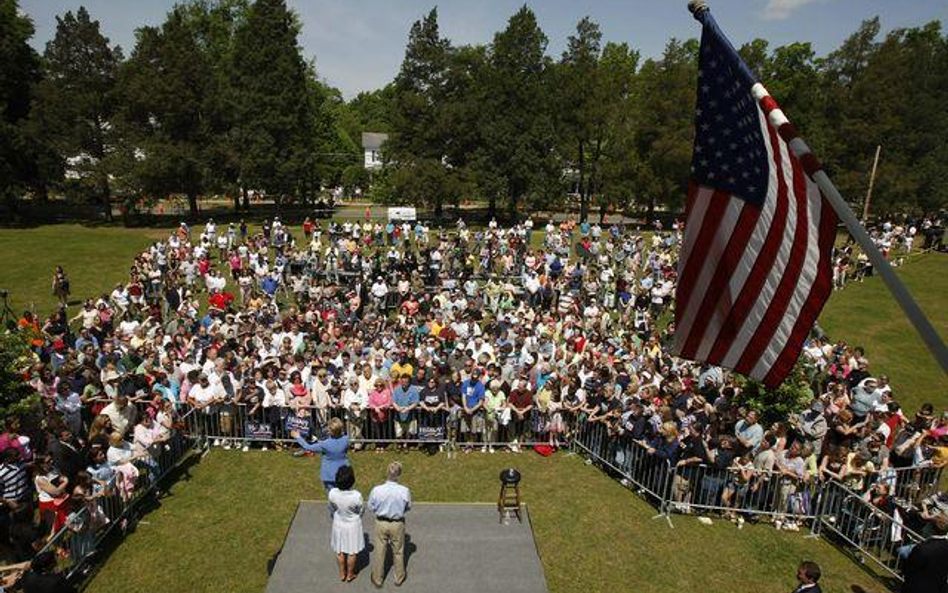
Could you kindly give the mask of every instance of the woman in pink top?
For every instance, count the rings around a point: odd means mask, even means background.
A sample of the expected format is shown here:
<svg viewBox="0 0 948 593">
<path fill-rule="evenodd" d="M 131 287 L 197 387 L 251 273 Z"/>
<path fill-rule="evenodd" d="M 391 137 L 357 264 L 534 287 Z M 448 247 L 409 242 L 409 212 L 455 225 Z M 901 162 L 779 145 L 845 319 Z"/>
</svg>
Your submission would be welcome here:
<svg viewBox="0 0 948 593">
<path fill-rule="evenodd" d="M 233 251 L 229 258 L 229 264 L 231 271 L 232 279 L 236 281 L 238 278 L 242 265 L 242 264 L 238 251 Z"/>
<path fill-rule="evenodd" d="M 387 423 L 389 411 L 392 406 L 391 390 L 386 385 L 384 379 L 378 378 L 375 382 L 375 388 L 369 392 L 368 403 L 370 421 L 370 438 L 389 438 L 387 428 Z M 376 451 L 381 452 L 382 448 L 378 447 Z"/>
</svg>

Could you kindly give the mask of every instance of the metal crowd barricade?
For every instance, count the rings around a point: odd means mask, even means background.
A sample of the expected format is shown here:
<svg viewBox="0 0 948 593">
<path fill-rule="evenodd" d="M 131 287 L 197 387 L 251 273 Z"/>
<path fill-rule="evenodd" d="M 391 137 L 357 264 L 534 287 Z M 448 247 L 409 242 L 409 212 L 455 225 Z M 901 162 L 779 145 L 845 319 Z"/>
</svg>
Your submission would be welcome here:
<svg viewBox="0 0 948 593">
<path fill-rule="evenodd" d="M 874 480 L 890 485 L 890 495 L 912 502 L 916 503 L 939 492 L 943 468 L 937 468 L 929 465 L 927 466 L 917 466 L 902 468 L 890 468 L 877 474 Z"/>
<path fill-rule="evenodd" d="M 819 497 L 819 485 L 790 479 L 776 471 L 751 470 L 746 477 L 740 470 L 729 468 L 717 468 L 704 464 L 677 466 L 674 470 L 669 511 L 687 513 L 695 511 L 704 511 L 784 518 L 791 520 L 810 520 L 815 516 Z"/>
<path fill-rule="evenodd" d="M 823 497 L 821 511 L 817 517 L 814 532 L 830 539 L 836 539 L 853 548 L 852 552 L 861 563 L 870 560 L 898 579 L 902 580 L 901 569 L 910 546 L 920 543 L 924 538 L 907 527 L 898 519 L 880 509 L 836 480 L 831 480 L 824 483 L 822 490 Z"/>
<path fill-rule="evenodd" d="M 575 449 L 584 454 L 595 463 L 620 476 L 629 485 L 634 487 L 636 491 L 658 506 L 661 515 L 667 518 L 669 495 L 673 474 L 669 461 L 657 457 L 649 453 L 646 447 L 619 434 L 611 433 L 606 425 L 598 422 L 584 422 L 577 428 L 575 437 L 571 442 Z"/>
<path fill-rule="evenodd" d="M 328 437 L 328 423 L 333 418 L 342 419 L 352 444 L 383 446 L 393 444 L 447 444 L 500 447 L 515 445 L 526 447 L 557 441 L 566 441 L 572 432 L 573 422 L 569 413 L 560 413 L 555 425 L 551 424 L 549 416 L 533 409 L 525 418 L 512 417 L 505 424 L 497 416 L 484 418 L 484 431 L 468 444 L 467 434 L 461 431 L 463 413 L 446 411 L 430 412 L 415 409 L 405 422 L 393 408 L 380 413 L 367 408 L 356 413 L 341 406 L 324 408 L 310 407 L 264 407 L 242 403 L 216 404 L 201 408 L 189 408 L 183 418 L 189 437 L 198 442 L 228 442 L 238 445 L 289 443 L 295 440 L 291 433 L 297 432 L 311 439 Z M 552 425 L 561 429 L 551 440 L 549 431 Z"/>
<path fill-rule="evenodd" d="M 82 507 L 70 514 L 66 524 L 51 537 L 41 551 L 60 551 L 59 566 L 66 576 L 71 578 L 85 567 L 89 559 L 99 548 L 102 541 L 117 528 L 124 530 L 133 519 L 135 512 L 147 496 L 156 489 L 159 483 L 184 460 L 191 448 L 188 438 L 175 430 L 168 441 L 153 446 L 151 463 L 136 463 L 140 473 L 136 487 L 133 491 L 123 494 L 119 488 L 111 486 L 84 503 Z"/>
</svg>

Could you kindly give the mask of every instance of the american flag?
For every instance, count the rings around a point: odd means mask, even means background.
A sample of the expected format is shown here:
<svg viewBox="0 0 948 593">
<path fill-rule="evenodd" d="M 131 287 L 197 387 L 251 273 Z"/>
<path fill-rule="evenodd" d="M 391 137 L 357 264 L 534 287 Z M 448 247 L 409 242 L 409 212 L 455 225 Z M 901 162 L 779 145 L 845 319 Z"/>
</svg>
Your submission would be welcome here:
<svg viewBox="0 0 948 593">
<path fill-rule="evenodd" d="M 699 62 L 692 173 L 687 199 L 685 232 L 679 266 L 679 281 L 676 291 L 676 326 L 673 352 L 680 357 L 723 366 L 756 379 L 773 388 L 779 385 L 796 363 L 803 344 L 831 291 L 831 254 L 838 218 L 811 178 L 821 165 L 798 138 L 797 132 L 706 11 L 696 15 L 703 25 Z"/>
</svg>

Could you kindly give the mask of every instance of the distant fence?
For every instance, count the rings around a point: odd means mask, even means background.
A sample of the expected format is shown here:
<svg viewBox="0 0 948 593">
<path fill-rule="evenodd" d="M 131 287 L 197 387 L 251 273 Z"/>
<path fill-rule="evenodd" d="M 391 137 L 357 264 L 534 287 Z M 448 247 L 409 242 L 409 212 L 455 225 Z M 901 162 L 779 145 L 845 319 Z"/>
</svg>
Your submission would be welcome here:
<svg viewBox="0 0 948 593">
<path fill-rule="evenodd" d="M 900 517 L 894 517 L 835 480 L 823 484 L 821 509 L 814 523 L 814 533 L 818 533 L 831 540 L 837 540 L 849 547 L 859 561 L 868 559 L 897 579 L 902 580 L 901 568 L 912 547 L 925 539 L 921 535 L 906 527 Z"/>
</svg>

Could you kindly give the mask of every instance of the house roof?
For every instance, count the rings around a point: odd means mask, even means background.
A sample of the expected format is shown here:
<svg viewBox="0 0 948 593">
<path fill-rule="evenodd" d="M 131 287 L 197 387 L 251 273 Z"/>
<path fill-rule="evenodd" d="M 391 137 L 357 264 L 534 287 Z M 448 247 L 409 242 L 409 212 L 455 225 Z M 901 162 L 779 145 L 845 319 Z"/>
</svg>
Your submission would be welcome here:
<svg viewBox="0 0 948 593">
<path fill-rule="evenodd" d="M 380 149 L 382 145 L 388 138 L 388 134 L 384 133 L 362 132 L 362 145 L 364 150 L 376 150 Z"/>
</svg>

